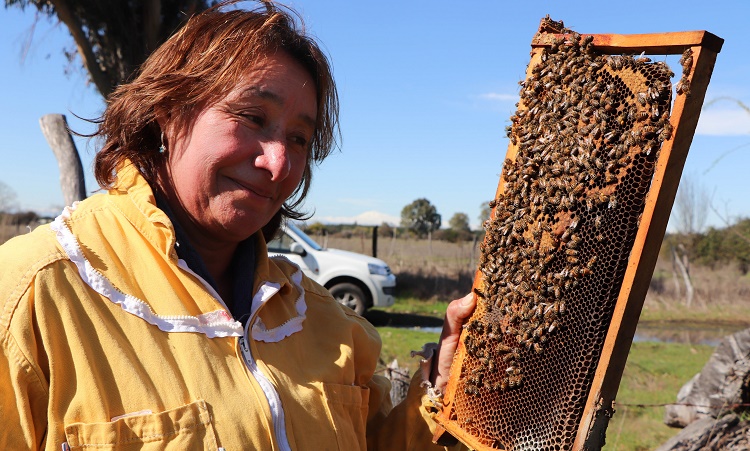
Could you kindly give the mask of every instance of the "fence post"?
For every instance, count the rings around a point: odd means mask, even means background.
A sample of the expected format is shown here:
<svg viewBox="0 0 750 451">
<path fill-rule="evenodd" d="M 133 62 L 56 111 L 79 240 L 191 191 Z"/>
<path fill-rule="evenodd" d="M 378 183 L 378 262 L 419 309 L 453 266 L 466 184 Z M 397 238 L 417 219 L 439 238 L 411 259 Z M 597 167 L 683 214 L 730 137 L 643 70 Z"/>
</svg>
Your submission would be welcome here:
<svg viewBox="0 0 750 451">
<path fill-rule="evenodd" d="M 70 207 L 75 201 L 86 199 L 86 193 L 83 169 L 79 155 L 69 130 L 65 116 L 61 114 L 48 114 L 40 117 L 40 126 L 46 139 L 57 159 L 60 173 L 60 181 L 65 204 Z"/>
</svg>

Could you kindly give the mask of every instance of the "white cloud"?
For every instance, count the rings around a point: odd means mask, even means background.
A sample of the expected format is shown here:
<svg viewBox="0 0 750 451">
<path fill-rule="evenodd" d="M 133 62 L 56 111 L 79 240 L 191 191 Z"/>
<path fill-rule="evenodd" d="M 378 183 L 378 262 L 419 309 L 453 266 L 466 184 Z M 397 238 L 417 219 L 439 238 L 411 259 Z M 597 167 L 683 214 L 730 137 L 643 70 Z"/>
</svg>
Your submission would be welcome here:
<svg viewBox="0 0 750 451">
<path fill-rule="evenodd" d="M 335 201 L 340 204 L 344 204 L 356 206 L 361 207 L 367 207 L 371 208 L 382 202 L 373 199 L 357 198 L 339 198 Z"/>
<path fill-rule="evenodd" d="M 336 217 L 332 216 L 318 216 L 316 215 L 307 222 L 309 223 L 320 222 L 330 224 L 354 224 L 371 226 L 380 225 L 384 222 L 392 226 L 396 226 L 400 223 L 400 219 L 401 218 L 384 213 L 375 211 L 367 211 L 358 215 L 348 217 L 340 216 Z"/>
<path fill-rule="evenodd" d="M 519 98 L 519 94 L 491 93 L 483 93 L 485 94 L 480 94 L 480 98 L 493 101 L 500 101 L 507 102 L 505 101 L 516 102 Z"/>
<path fill-rule="evenodd" d="M 696 133 L 702 135 L 725 136 L 730 135 L 734 136 L 743 135 L 750 135 L 750 114 L 746 111 L 739 109 L 707 109 L 702 112 L 697 126 Z"/>
</svg>

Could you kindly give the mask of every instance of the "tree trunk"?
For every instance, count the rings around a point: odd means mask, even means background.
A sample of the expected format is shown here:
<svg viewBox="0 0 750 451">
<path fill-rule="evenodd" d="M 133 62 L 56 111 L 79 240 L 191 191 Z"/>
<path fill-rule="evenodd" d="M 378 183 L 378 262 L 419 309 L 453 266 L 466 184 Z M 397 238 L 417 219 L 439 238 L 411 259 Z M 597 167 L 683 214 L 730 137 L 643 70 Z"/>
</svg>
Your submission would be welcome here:
<svg viewBox="0 0 750 451">
<path fill-rule="evenodd" d="M 685 301 L 686 307 L 690 308 L 691 307 L 694 295 L 694 289 L 689 272 L 689 260 L 687 253 L 682 245 L 672 248 L 673 260 L 682 277 L 685 288 Z"/>
<path fill-rule="evenodd" d="M 677 259 L 676 250 L 671 246 L 672 264 L 672 279 L 674 286 L 675 294 L 675 298 L 678 299 L 682 297 L 681 292 L 681 285 L 679 279 L 677 268 Z"/>
<path fill-rule="evenodd" d="M 68 29 L 75 42 L 84 67 L 88 72 L 92 81 L 105 100 L 113 90 L 113 83 L 103 67 L 98 61 L 90 43 L 87 38 L 79 20 L 73 12 L 70 3 L 66 0 L 49 0 L 54 7 L 60 21 L 64 23 Z"/>
<path fill-rule="evenodd" d="M 57 159 L 60 172 L 60 181 L 65 204 L 69 206 L 75 202 L 86 198 L 85 182 L 82 164 L 74 142 L 68 128 L 65 116 L 60 114 L 49 114 L 40 118 L 40 126 L 46 139 Z"/>
</svg>

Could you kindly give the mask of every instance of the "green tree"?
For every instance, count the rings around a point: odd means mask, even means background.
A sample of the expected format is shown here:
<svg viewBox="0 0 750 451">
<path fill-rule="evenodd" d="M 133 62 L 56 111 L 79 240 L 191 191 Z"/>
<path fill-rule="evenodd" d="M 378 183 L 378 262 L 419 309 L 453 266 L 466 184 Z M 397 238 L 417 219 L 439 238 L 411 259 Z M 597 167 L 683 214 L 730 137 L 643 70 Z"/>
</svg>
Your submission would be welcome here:
<svg viewBox="0 0 750 451">
<path fill-rule="evenodd" d="M 386 222 L 382 222 L 378 229 L 378 236 L 385 237 L 389 237 L 393 236 L 394 232 L 394 228 L 389 224 Z"/>
<path fill-rule="evenodd" d="M 452 230 L 458 233 L 471 231 L 467 214 L 458 212 L 453 215 L 449 221 L 449 225 Z"/>
<path fill-rule="evenodd" d="M 305 232 L 309 235 L 316 235 L 321 236 L 329 232 L 328 227 L 320 222 L 316 222 L 310 225 L 305 228 Z"/>
<path fill-rule="evenodd" d="M 719 229 L 715 228 L 711 228 L 703 235 L 696 240 L 695 251 L 697 260 L 703 263 L 713 267 L 718 264 L 736 263 L 743 274 L 747 274 L 750 270 L 750 219 L 745 218 L 737 221 L 732 225 Z"/>
<path fill-rule="evenodd" d="M 420 198 L 405 206 L 401 212 L 401 226 L 413 231 L 418 237 L 424 237 L 439 229 L 441 225 L 441 216 L 437 211 L 436 207 L 429 202 L 426 198 Z"/>
<path fill-rule="evenodd" d="M 105 99 L 118 84 L 128 80 L 149 54 L 184 24 L 185 20 L 195 13 L 204 10 L 216 2 L 212 0 L 10 0 L 5 0 L 5 7 L 17 7 L 24 9 L 28 6 L 34 7 L 43 15 L 56 18 L 66 26 L 72 37 L 75 49 L 63 49 L 71 64 L 79 55 L 81 65 L 87 72 L 91 81 Z"/>
</svg>

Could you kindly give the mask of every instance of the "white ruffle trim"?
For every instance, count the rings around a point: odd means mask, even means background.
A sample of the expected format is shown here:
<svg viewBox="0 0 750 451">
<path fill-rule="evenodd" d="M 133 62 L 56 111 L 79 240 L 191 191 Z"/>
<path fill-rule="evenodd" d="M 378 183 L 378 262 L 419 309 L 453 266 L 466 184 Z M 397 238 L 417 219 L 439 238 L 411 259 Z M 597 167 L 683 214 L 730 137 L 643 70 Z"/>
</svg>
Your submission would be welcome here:
<svg viewBox="0 0 750 451">
<path fill-rule="evenodd" d="M 301 284 L 302 278 L 302 271 L 298 266 L 284 257 L 273 257 L 276 258 L 282 258 L 297 266 L 297 270 L 291 277 L 293 283 L 300 294 L 295 303 L 295 308 L 297 315 L 278 326 L 271 329 L 267 329 L 261 318 L 258 316 L 252 327 L 252 338 L 257 341 L 270 342 L 268 343 L 278 342 L 289 336 L 302 330 L 307 308 L 305 298 L 305 291 Z M 280 285 L 267 282 L 262 286 L 253 298 L 252 307 L 252 315 L 274 294 L 280 289 Z"/>
<path fill-rule="evenodd" d="M 161 316 L 155 314 L 147 303 L 134 296 L 124 293 L 117 288 L 101 273 L 93 267 L 85 257 L 77 240 L 65 222 L 76 207 L 77 202 L 70 207 L 66 207 L 61 215 L 56 218 L 51 227 L 56 234 L 57 239 L 70 259 L 76 266 L 83 281 L 98 293 L 118 305 L 125 311 L 138 317 L 166 332 L 193 332 L 202 333 L 209 337 L 242 336 L 243 332 L 241 323 L 234 320 L 226 310 L 218 310 L 195 316 L 184 315 L 178 316 Z"/>
</svg>

